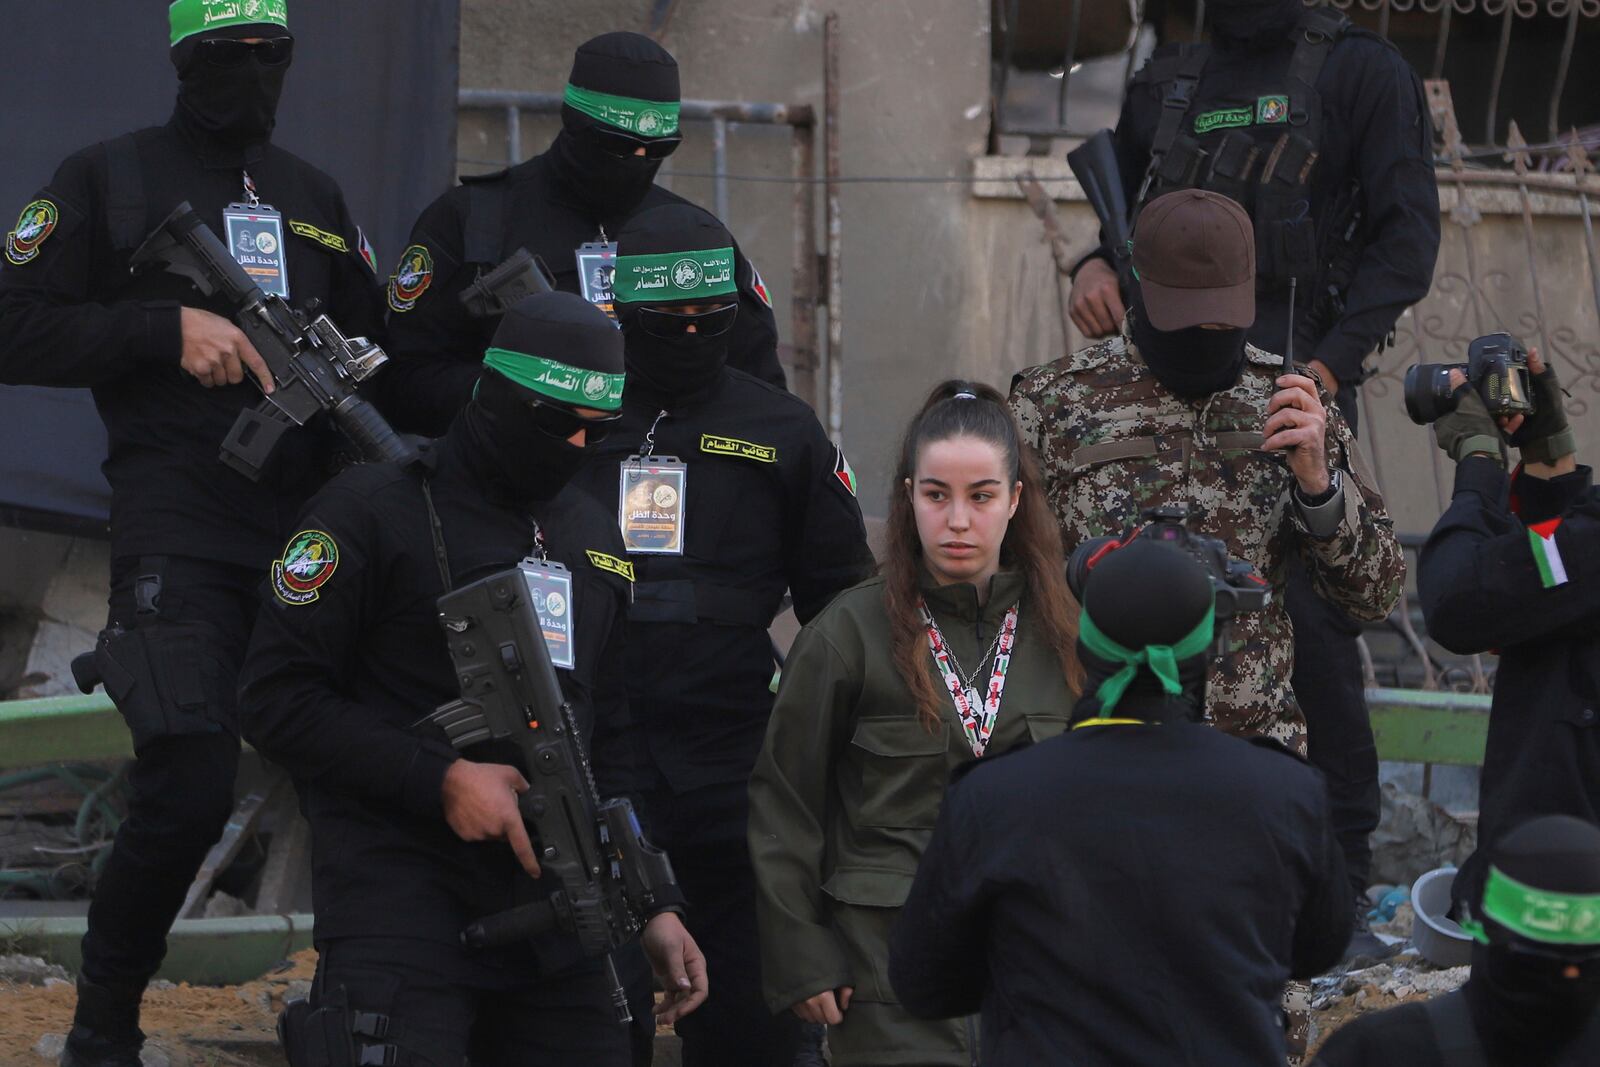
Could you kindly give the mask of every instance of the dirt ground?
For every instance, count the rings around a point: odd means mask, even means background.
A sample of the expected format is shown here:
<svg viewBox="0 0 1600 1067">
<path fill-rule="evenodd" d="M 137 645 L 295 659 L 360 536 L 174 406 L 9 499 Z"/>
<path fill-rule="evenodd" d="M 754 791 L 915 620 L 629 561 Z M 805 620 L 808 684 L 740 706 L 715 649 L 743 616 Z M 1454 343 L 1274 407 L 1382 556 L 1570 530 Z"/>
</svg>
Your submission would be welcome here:
<svg viewBox="0 0 1600 1067">
<path fill-rule="evenodd" d="M 155 983 L 145 996 L 141 1019 L 148 1045 L 168 1057 L 163 1067 L 283 1067 L 284 1061 L 275 1044 L 275 1020 L 286 999 L 306 995 L 316 967 L 316 951 L 307 948 L 264 978 L 241 986 L 211 987 Z M 55 1049 L 47 1059 L 35 1050 L 44 1035 L 63 1035 L 70 1027 L 76 992 L 71 982 L 53 978 L 48 984 L 19 984 L 0 978 L 0 1067 L 44 1067 L 55 1062 Z M 658 1031 L 658 1039 L 672 1034 L 666 1029 Z"/>
<path fill-rule="evenodd" d="M 316 953 L 308 949 L 285 963 L 280 970 L 244 986 L 204 987 L 159 983 L 146 993 L 141 1022 L 151 1044 L 168 1055 L 171 1067 L 252 1067 L 265 1064 L 283 1064 L 273 1042 L 276 1016 L 286 997 L 304 994 L 315 971 Z M 40 1067 L 52 1061 L 40 1057 L 34 1049 L 44 1034 L 64 1034 L 70 1026 L 76 991 L 70 983 L 57 981 L 44 986 L 0 983 L 0 1067 Z"/>
</svg>

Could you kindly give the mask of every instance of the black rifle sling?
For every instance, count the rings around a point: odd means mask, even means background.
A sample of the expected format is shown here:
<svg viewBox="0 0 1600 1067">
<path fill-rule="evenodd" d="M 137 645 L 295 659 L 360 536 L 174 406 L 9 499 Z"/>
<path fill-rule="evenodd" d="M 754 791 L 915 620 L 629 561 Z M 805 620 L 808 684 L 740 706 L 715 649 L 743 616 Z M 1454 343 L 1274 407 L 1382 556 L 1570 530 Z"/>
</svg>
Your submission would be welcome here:
<svg viewBox="0 0 1600 1067">
<path fill-rule="evenodd" d="M 1424 1008 L 1442 1062 L 1453 1067 L 1492 1067 L 1474 1028 L 1464 994 L 1458 990 L 1434 998 L 1425 1004 Z"/>
<path fill-rule="evenodd" d="M 1290 101 L 1290 123 L 1302 127 L 1309 121 L 1315 124 L 1313 128 L 1320 132 L 1320 104 L 1315 88 L 1320 73 L 1332 49 L 1351 25 L 1350 19 L 1341 13 L 1322 9 L 1310 9 L 1305 12 L 1296 32 L 1295 46 L 1287 72 Z M 1318 141 L 1318 137 L 1314 135 L 1311 140 Z"/>
<path fill-rule="evenodd" d="M 1145 194 L 1164 157 L 1172 148 L 1193 102 L 1199 82 L 1210 54 L 1209 44 L 1186 44 L 1181 46 L 1175 65 L 1175 72 L 1169 81 L 1165 79 L 1161 113 L 1151 147 L 1151 158 L 1139 192 L 1140 203 L 1135 207 L 1135 212 L 1142 205 Z"/>
<path fill-rule="evenodd" d="M 131 133 L 106 141 L 107 165 L 106 219 L 112 247 L 119 252 L 133 252 L 147 237 L 147 206 L 142 172 L 135 140 Z"/>
<path fill-rule="evenodd" d="M 475 181 L 467 184 L 467 216 L 464 230 L 463 263 L 493 266 L 501 263 L 505 239 L 506 202 L 509 197 L 510 181 L 503 177 L 498 180 Z"/>
<path fill-rule="evenodd" d="M 442 527 L 431 493 L 431 486 L 428 477 L 424 475 L 421 479 L 421 487 L 427 510 L 430 524 L 430 531 L 436 563 L 444 592 L 449 594 L 454 588 Z"/>
</svg>

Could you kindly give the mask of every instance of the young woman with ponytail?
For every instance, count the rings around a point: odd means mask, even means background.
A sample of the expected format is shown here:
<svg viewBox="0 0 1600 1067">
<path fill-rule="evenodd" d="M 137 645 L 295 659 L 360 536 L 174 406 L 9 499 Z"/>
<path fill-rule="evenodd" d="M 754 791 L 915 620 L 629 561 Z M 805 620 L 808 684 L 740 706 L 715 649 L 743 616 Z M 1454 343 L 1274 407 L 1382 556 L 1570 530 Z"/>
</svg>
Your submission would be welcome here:
<svg viewBox="0 0 1600 1067">
<path fill-rule="evenodd" d="M 828 1025 L 834 1067 L 874 1065 L 968 1065 L 977 1052 L 976 1020 L 915 1020 L 896 1003 L 887 976 L 887 934 L 912 881 L 952 772 L 966 763 L 1059 734 L 1065 727 L 1082 676 L 1074 657 L 1077 609 L 1065 586 L 1059 536 L 1033 463 L 1000 393 L 982 384 L 949 380 L 934 390 L 906 432 L 890 497 L 888 543 L 878 576 L 841 594 L 803 630 L 791 651 L 751 788 L 750 840 L 757 878 L 764 990 L 769 1007 Z"/>
</svg>

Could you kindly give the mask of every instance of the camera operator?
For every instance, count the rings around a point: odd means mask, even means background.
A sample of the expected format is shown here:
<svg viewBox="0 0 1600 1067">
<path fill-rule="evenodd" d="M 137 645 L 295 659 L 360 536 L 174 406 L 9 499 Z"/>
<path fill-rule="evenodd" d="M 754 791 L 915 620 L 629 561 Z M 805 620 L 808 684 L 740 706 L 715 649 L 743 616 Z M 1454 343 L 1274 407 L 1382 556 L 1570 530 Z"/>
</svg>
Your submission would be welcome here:
<svg viewBox="0 0 1600 1067">
<path fill-rule="evenodd" d="M 1593 488 L 1591 468 L 1578 464 L 1556 374 L 1535 351 L 1526 356 L 1531 413 L 1494 417 L 1481 393 L 1502 397 L 1515 390 L 1471 384 L 1460 368 L 1448 371 L 1454 409 L 1433 422 L 1437 443 L 1457 464 L 1452 502 L 1431 533 L 1420 555 L 1419 587 L 1429 635 L 1451 652 L 1466 654 L 1498 649 L 1500 656 L 1480 791 L 1479 851 L 1468 860 L 1455 882 L 1456 903 L 1470 906 L 1482 896 L 1485 851 L 1502 833 L 1532 816 L 1561 813 L 1600 822 L 1600 562 L 1600 494 Z M 1508 477 L 1507 442 L 1520 450 L 1522 464 Z"/>
<path fill-rule="evenodd" d="M 950 789 L 890 943 L 889 979 L 906 1009 L 928 1018 L 981 1012 L 985 1067 L 1063 1063 L 1098 1066 L 1159 1064 L 1282 1065 L 1287 1051 L 1278 998 L 1289 977 L 1309 977 L 1339 960 L 1352 924 L 1342 855 L 1328 822 L 1328 800 L 1320 774 L 1271 740 L 1244 741 L 1203 726 L 1208 650 L 1220 642 L 1225 609 L 1204 566 L 1171 544 L 1142 536 L 1101 556 L 1086 582 L 1077 648 L 1088 678 L 1067 734 L 975 765 Z"/>
</svg>

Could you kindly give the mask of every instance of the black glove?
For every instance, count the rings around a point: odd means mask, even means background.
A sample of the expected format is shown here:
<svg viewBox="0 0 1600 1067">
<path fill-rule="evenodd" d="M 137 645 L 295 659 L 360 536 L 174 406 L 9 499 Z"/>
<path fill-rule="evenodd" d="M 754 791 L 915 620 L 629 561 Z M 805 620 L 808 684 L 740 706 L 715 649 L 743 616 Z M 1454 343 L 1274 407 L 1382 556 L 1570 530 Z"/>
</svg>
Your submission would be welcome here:
<svg viewBox="0 0 1600 1067">
<path fill-rule="evenodd" d="M 1455 389 L 1456 409 L 1436 420 L 1433 426 L 1435 437 L 1440 448 L 1456 462 L 1476 452 L 1492 455 L 1504 470 L 1507 465 L 1507 454 L 1504 440 L 1498 426 L 1475 389 L 1467 382 Z"/>
<path fill-rule="evenodd" d="M 1511 436 L 1510 443 L 1520 448 L 1523 461 L 1550 464 L 1560 457 L 1576 452 L 1576 440 L 1564 409 L 1564 395 L 1553 366 L 1546 364 L 1543 374 L 1531 375 L 1531 388 L 1537 411 L 1527 417 L 1516 433 Z"/>
</svg>

